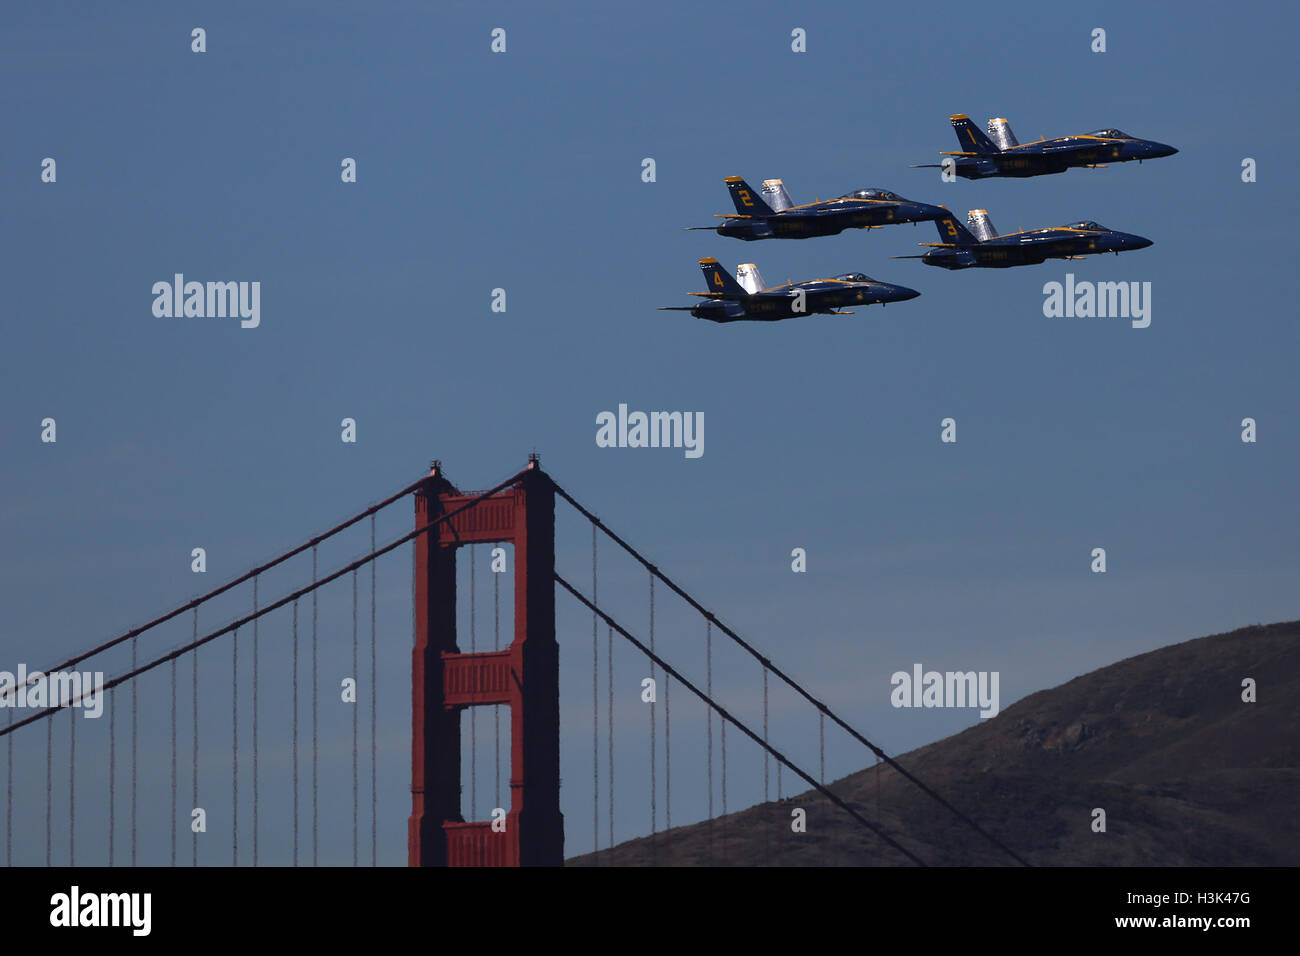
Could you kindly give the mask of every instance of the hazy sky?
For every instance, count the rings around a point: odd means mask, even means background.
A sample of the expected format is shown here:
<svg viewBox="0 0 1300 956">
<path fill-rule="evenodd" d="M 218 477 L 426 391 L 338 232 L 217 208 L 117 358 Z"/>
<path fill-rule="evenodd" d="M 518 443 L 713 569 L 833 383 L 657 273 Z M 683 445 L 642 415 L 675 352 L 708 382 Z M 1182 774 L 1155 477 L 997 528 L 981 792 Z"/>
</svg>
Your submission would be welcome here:
<svg viewBox="0 0 1300 956">
<path fill-rule="evenodd" d="M 749 639 L 894 754 L 975 723 L 975 711 L 893 709 L 888 675 L 913 667 L 1000 672 L 1001 705 L 1110 662 L 1193 636 L 1298 616 L 1296 310 L 1294 294 L 1295 8 L 1283 4 L 979 8 L 900 5 L 659 2 L 643 6 L 383 3 L 28 5 L 2 14 L 5 345 L 0 351 L 1 669 L 46 666 L 204 592 L 418 478 L 436 456 L 463 488 L 491 487 L 537 451 L 550 474 Z M 936 237 L 928 223 L 811 240 L 746 243 L 680 229 L 731 211 L 723 177 L 783 178 L 796 204 L 876 185 L 956 211 L 985 207 L 1001 232 L 1088 219 L 1155 240 L 1146 251 L 1031 267 L 950 273 L 902 259 Z M 1021 141 L 1112 126 L 1180 148 L 1172 158 L 1023 180 L 941 183 L 937 170 L 908 169 L 958 147 L 947 116 L 1007 117 Z M 857 271 L 922 292 L 913 302 L 773 324 L 714 325 L 656 307 L 689 304 L 701 256 L 758 264 L 769 283 Z M 405 550 L 379 565 L 380 863 L 404 863 L 409 741 L 409 559 Z M 351 669 L 351 590 L 341 581 L 321 603 L 322 862 L 351 863 L 351 715 L 336 689 Z M 248 644 L 236 671 L 226 643 L 203 657 L 200 762 L 210 815 L 201 862 L 231 861 L 231 674 L 240 676 L 241 862 L 249 862 Z M 591 620 L 560 594 L 567 850 L 591 849 Z M 262 862 L 289 861 L 287 612 L 262 632 L 263 755 Z M 634 651 L 616 648 L 617 839 L 648 832 L 647 723 Z M 167 862 L 171 706 L 165 670 L 141 686 L 141 854 Z M 619 407 L 703 413 L 705 451 L 597 448 L 596 415 Z M 1150 282 L 1152 323 L 1043 317 L 1044 282 L 1076 280 Z M 152 287 L 177 273 L 198 281 L 260 281 L 260 322 L 154 316 Z M 107 726 L 77 726 L 77 862 L 106 859 Z M 35 726 L 15 738 L 15 862 L 44 862 L 45 731 Z M 705 814 L 702 712 L 674 688 L 673 823 Z M 609 567 L 601 600 L 638 635 L 648 623 L 644 574 L 626 564 Z M 787 697 L 772 697 L 772 736 L 815 770 L 817 722 Z M 660 649 L 702 669 L 703 624 L 662 604 L 655 620 Z M 760 721 L 758 667 L 735 665 L 714 675 L 723 696 Z M 562 515 L 560 572 L 589 587 L 589 534 Z M 181 666 L 180 809 L 190 811 L 189 664 Z M 761 767 L 733 762 L 729 810 L 762 797 Z M 828 734 L 827 774 L 837 777 L 869 764 L 869 754 Z M 55 814 L 66 821 L 67 716 L 55 730 Z M 366 550 L 368 528 L 319 556 L 322 573 Z M 187 639 L 188 618 L 139 646 L 142 660 Z M 381 544 L 411 527 L 406 503 L 379 523 Z M 118 699 L 116 773 L 123 780 L 128 712 Z M 200 622 L 216 625 L 252 604 L 245 592 Z M 478 601 L 491 602 L 485 550 L 477 567 Z M 491 801 L 480 748 L 477 817 Z M 276 580 L 287 587 L 310 578 L 309 559 Z M 362 639 L 368 652 L 368 577 L 361 577 Z M 191 548 L 207 549 L 207 574 L 190 572 Z M 944 417 L 957 420 L 957 443 L 939 442 Z M 68 859 L 66 827 L 54 837 L 54 862 Z M 793 547 L 807 549 L 807 573 L 791 573 Z M 356 159 L 357 183 L 339 181 L 343 157 Z M 1106 548 L 1107 573 L 1090 572 L 1093 548 Z M 343 417 L 356 419 L 356 444 L 339 440 Z M 506 29 L 506 53 L 489 51 L 493 27 Z M 1258 182 L 1242 183 L 1242 158 L 1257 160 Z M 202 26 L 208 52 L 191 53 L 191 28 Z M 1258 442 L 1240 441 L 1244 417 L 1257 420 Z M 607 773 L 602 659 L 601 780 Z M 42 158 L 57 160 L 57 182 L 41 182 Z M 1093 28 L 1106 29 L 1106 53 L 1090 52 Z M 57 443 L 41 443 L 44 418 L 57 420 Z M 806 30 L 807 53 L 791 52 L 793 28 Z M 491 311 L 492 289 L 506 289 L 506 312 Z M 492 639 L 478 604 L 478 641 Z"/>
</svg>

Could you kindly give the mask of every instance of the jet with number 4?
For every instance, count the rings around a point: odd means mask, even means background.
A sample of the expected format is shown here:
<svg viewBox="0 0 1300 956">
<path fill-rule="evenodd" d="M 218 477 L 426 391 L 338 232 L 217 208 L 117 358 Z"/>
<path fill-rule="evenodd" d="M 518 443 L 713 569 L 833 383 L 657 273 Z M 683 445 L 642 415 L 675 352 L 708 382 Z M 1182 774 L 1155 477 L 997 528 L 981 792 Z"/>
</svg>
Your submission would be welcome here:
<svg viewBox="0 0 1300 956">
<path fill-rule="evenodd" d="M 1103 168 L 1108 164 L 1166 157 L 1179 152 L 1176 148 L 1154 141 L 1138 139 L 1114 128 L 1020 144 L 1005 118 L 995 118 L 988 121 L 986 136 L 964 113 L 949 117 L 963 150 L 940 154 L 951 157 L 954 175 L 968 179 L 996 177 L 1027 177 L 1064 172 L 1070 168 Z M 911 168 L 943 168 L 943 164 L 922 164 Z"/>
<path fill-rule="evenodd" d="M 726 182 L 737 214 L 718 215 L 724 222 L 718 226 L 684 227 L 689 230 L 710 230 L 722 235 L 749 241 L 773 238 L 799 239 L 837 234 L 849 228 L 869 229 L 891 224 L 935 220 L 944 214 L 942 207 L 908 200 L 890 191 L 878 188 L 859 189 L 836 198 L 795 206 L 780 179 L 764 180 L 761 193 L 757 192 L 741 177 L 727 177 Z"/>
<path fill-rule="evenodd" d="M 695 317 L 716 322 L 750 321 L 775 321 L 810 314 L 848 315 L 854 313 L 839 311 L 843 307 L 902 301 L 918 297 L 920 293 L 910 288 L 877 281 L 861 273 L 848 273 L 833 277 L 766 287 L 756 266 L 752 262 L 739 265 L 734 280 L 714 258 L 701 258 L 699 262 L 710 291 L 690 294 L 709 300 L 698 305 L 685 307 L 665 307 L 661 310 L 688 311 Z"/>
<path fill-rule="evenodd" d="M 1154 242 L 1141 236 L 1109 230 L 1093 221 L 1081 221 L 1062 226 L 998 235 L 985 210 L 977 209 L 968 212 L 968 231 L 950 213 L 936 222 L 941 242 L 919 244 L 934 247 L 921 256 L 897 256 L 892 258 L 919 258 L 924 264 L 953 270 L 974 267 L 1001 268 L 1042 263 L 1049 259 L 1081 259 L 1086 255 L 1135 250 L 1151 246 Z"/>
</svg>

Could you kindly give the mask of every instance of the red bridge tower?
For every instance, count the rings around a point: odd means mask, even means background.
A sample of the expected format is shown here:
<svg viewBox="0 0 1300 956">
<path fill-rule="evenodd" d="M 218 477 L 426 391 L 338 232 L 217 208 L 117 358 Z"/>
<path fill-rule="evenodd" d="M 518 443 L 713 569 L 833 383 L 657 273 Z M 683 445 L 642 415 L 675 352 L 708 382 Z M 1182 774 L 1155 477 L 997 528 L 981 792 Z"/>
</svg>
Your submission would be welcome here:
<svg viewBox="0 0 1300 956">
<path fill-rule="evenodd" d="M 413 655 L 412 813 L 408 823 L 409 866 L 482 866 L 563 865 L 563 820 L 559 805 L 559 690 L 554 598 L 554 488 L 532 455 L 517 485 L 484 499 L 428 533 L 415 537 L 415 644 Z M 461 654 L 456 641 L 456 549 L 477 542 L 510 543 L 514 545 L 514 639 L 504 651 Z M 493 831 L 491 822 L 463 821 L 460 800 L 460 717 L 465 707 L 508 704 L 511 742 L 510 798 L 504 832 Z M 414 498 L 417 530 L 472 500 L 446 481 L 437 462 Z"/>
</svg>

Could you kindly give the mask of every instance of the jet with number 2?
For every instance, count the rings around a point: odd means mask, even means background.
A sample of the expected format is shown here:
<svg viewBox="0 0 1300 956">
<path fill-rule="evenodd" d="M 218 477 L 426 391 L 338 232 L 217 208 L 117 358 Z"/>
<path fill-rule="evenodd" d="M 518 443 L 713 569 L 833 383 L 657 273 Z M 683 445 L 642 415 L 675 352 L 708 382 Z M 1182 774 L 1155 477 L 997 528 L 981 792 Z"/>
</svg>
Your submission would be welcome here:
<svg viewBox="0 0 1300 956">
<path fill-rule="evenodd" d="M 968 179 L 996 177 L 1027 177 L 1064 172 L 1070 168 L 1103 168 L 1106 164 L 1168 157 L 1178 152 L 1176 148 L 1154 141 L 1138 139 L 1114 128 L 1020 144 L 1005 118 L 989 119 L 987 136 L 963 113 L 949 117 L 963 151 L 941 154 L 952 158 L 952 169 L 956 176 Z M 922 164 L 911 168 L 943 168 L 943 164 Z"/>
<path fill-rule="evenodd" d="M 935 223 L 942 242 L 919 244 L 934 247 L 921 256 L 897 256 L 892 258 L 920 258 L 924 264 L 954 270 L 973 267 L 1002 268 L 1043 263 L 1048 259 L 1079 259 L 1086 255 L 1135 250 L 1152 246 L 1152 241 L 1144 237 L 1110 230 L 1092 221 L 1081 221 L 1062 226 L 998 235 L 985 210 L 979 209 L 968 212 L 969 231 L 950 214 Z"/>
<path fill-rule="evenodd" d="M 853 313 L 839 311 L 842 307 L 888 303 L 916 298 L 920 293 L 909 288 L 876 281 L 861 273 L 848 273 L 831 278 L 810 280 L 766 288 L 757 267 L 751 263 L 740 264 L 734 280 L 713 258 L 701 258 L 699 262 L 710 291 L 690 294 L 710 300 L 690 307 L 665 307 L 661 310 L 688 311 L 695 317 L 716 322 L 750 321 L 774 321 L 812 314 L 848 315 Z"/>
<path fill-rule="evenodd" d="M 724 222 L 718 226 L 685 227 L 689 230 L 711 230 L 721 235 L 749 241 L 773 238 L 799 239 L 837 234 L 849 228 L 869 229 L 891 224 L 934 220 L 946 214 L 942 207 L 908 200 L 890 191 L 877 188 L 858 189 L 837 198 L 795 206 L 780 179 L 765 180 L 760 194 L 740 177 L 727 177 L 726 182 L 737 214 L 718 215 Z"/>
</svg>

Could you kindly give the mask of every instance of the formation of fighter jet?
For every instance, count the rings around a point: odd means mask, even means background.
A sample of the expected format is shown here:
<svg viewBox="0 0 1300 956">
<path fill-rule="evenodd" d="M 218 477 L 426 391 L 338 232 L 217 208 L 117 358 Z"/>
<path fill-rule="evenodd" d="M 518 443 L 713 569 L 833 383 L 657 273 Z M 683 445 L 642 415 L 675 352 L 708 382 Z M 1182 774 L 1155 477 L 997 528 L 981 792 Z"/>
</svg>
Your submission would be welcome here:
<svg viewBox="0 0 1300 956">
<path fill-rule="evenodd" d="M 888 303 L 916 298 L 920 293 L 912 289 L 875 280 L 862 273 L 848 273 L 833 277 L 766 287 L 755 264 L 740 264 L 734 280 L 714 258 L 701 258 L 699 262 L 705 277 L 709 292 L 691 294 L 708 300 L 695 306 L 665 307 L 661 310 L 688 311 L 695 317 L 716 322 L 751 321 L 775 321 L 810 314 L 854 314 L 841 311 L 842 307 Z"/>
<path fill-rule="evenodd" d="M 968 179 L 995 177 L 1026 177 L 1063 172 L 1067 169 L 1081 167 L 1098 168 L 1113 163 L 1160 158 L 1175 154 L 1179 150 L 1163 143 L 1139 139 L 1114 128 L 1020 144 L 1005 118 L 989 119 L 987 136 L 964 114 L 954 114 L 950 118 L 962 151 L 941 153 L 953 157 L 954 175 Z M 911 168 L 940 168 L 943 164 L 920 164 Z"/>
<path fill-rule="evenodd" d="M 765 179 L 759 192 L 739 176 L 725 178 L 736 212 L 715 217 L 724 221 L 720 225 L 689 227 L 747 241 L 775 238 L 796 239 L 833 235 L 852 228 L 869 229 L 896 223 L 934 221 L 940 237 L 923 255 L 893 257 L 922 259 L 923 264 L 953 270 L 975 267 L 1002 268 L 1043 263 L 1049 259 L 1078 259 L 1088 255 L 1142 249 L 1154 244 L 1146 237 L 1110 230 L 1090 220 L 998 236 L 984 209 L 970 210 L 966 228 L 944 207 L 909 200 L 885 189 L 869 188 L 802 205 L 794 205 L 781 179 Z M 943 164 L 927 164 L 913 168 L 949 167 L 961 178 L 1026 177 L 1057 173 L 1076 167 L 1098 168 L 1110 163 L 1166 157 L 1179 152 L 1176 148 L 1111 129 L 1020 144 L 1004 118 L 990 119 L 985 135 L 962 113 L 950 117 L 962 149 Z M 734 280 L 712 257 L 699 259 L 709 291 L 692 294 L 706 300 L 694 306 L 664 307 L 716 322 L 781 320 L 807 314 L 845 314 L 843 307 L 905 301 L 921 294 L 909 288 L 878 281 L 856 272 L 767 288 L 753 263 L 740 264 Z"/>
<path fill-rule="evenodd" d="M 726 221 L 716 226 L 685 227 L 689 230 L 710 230 L 722 235 L 749 241 L 773 238 L 799 239 L 837 234 L 848 228 L 873 228 L 889 224 L 935 220 L 947 213 L 942 207 L 908 200 L 888 190 L 877 188 L 859 189 L 836 198 L 802 205 L 794 205 L 781 179 L 764 179 L 760 195 L 742 177 L 725 178 L 737 214 L 716 216 Z"/>
<path fill-rule="evenodd" d="M 968 212 L 968 231 L 950 213 L 935 222 L 942 242 L 919 244 L 932 247 L 921 256 L 899 256 L 893 258 L 920 258 L 924 264 L 953 270 L 973 267 L 1002 268 L 1043 263 L 1048 259 L 1079 259 L 1086 255 L 1135 250 L 1151 246 L 1153 241 L 1141 236 L 1110 230 L 1092 221 L 1078 221 L 1065 226 L 1049 227 L 998 236 L 985 210 L 976 209 Z"/>
</svg>

